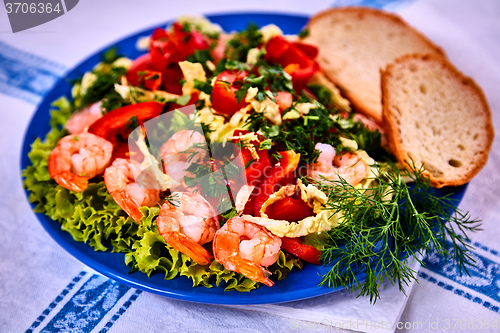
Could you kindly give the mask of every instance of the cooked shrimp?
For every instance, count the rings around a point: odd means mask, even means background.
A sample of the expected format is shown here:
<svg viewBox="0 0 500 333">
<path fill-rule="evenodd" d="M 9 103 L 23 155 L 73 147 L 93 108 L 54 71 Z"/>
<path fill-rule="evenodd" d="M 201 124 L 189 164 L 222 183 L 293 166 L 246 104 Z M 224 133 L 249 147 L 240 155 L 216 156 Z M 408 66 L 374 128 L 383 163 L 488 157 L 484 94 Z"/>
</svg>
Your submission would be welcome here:
<svg viewBox="0 0 500 333">
<path fill-rule="evenodd" d="M 217 42 L 216 46 L 210 52 L 214 62 L 217 63 L 224 58 L 227 42 L 233 37 L 229 34 L 224 33 L 220 33 Z"/>
<path fill-rule="evenodd" d="M 159 202 L 159 189 L 155 182 L 154 176 L 144 171 L 140 163 L 136 161 L 127 159 L 118 158 L 105 170 L 104 177 L 105 186 L 117 204 L 130 216 L 138 223 L 143 216 L 139 208 L 145 206 L 151 207 L 155 205 Z"/>
<path fill-rule="evenodd" d="M 174 192 L 171 202 L 166 201 L 161 208 L 157 221 L 158 230 L 167 243 L 177 250 L 187 255 L 198 264 L 203 265 L 209 264 L 212 260 L 212 256 L 202 245 L 211 241 L 219 227 L 219 221 L 216 213 L 213 207 L 198 193 Z"/>
<path fill-rule="evenodd" d="M 321 143 L 317 143 L 315 148 L 321 152 L 316 163 L 310 165 L 308 172 L 309 176 L 318 179 L 324 177 L 330 180 L 338 180 L 340 176 L 353 186 L 358 184 L 369 175 L 369 167 L 357 154 L 348 152 L 342 155 L 336 155 L 335 149 L 330 145 Z"/>
<path fill-rule="evenodd" d="M 101 109 L 101 102 L 97 102 L 82 110 L 71 115 L 71 116 L 66 123 L 65 127 L 69 132 L 71 134 L 81 133 L 82 132 L 87 131 L 90 126 L 97 120 L 103 116 Z"/>
<path fill-rule="evenodd" d="M 173 135 L 168 141 L 164 143 L 160 149 L 160 155 L 163 161 L 165 173 L 176 181 L 179 185 L 172 189 L 176 190 L 185 189 L 184 176 L 191 176 L 191 173 L 185 170 L 193 163 L 198 162 L 206 156 L 207 151 L 199 146 L 202 145 L 206 145 L 205 137 L 201 133 L 191 130 L 180 130 Z"/>
<path fill-rule="evenodd" d="M 254 281 L 261 282 L 271 287 L 274 283 L 268 278 L 271 274 L 268 270 L 264 268 L 276 262 L 281 248 L 281 239 L 271 233 L 263 227 L 247 221 L 242 217 L 233 217 L 221 228 L 216 232 L 213 242 L 213 250 L 215 259 L 223 265 L 226 269 L 240 273 Z"/>
<path fill-rule="evenodd" d="M 99 174 L 101 174 L 109 164 L 112 156 L 113 146 L 110 142 L 100 137 L 90 133 L 85 132 L 75 135 L 69 135 L 61 138 L 49 156 L 48 166 L 50 177 L 54 179 L 58 184 L 72 191 L 80 192 L 87 188 L 88 184 L 88 180 Z"/>
</svg>

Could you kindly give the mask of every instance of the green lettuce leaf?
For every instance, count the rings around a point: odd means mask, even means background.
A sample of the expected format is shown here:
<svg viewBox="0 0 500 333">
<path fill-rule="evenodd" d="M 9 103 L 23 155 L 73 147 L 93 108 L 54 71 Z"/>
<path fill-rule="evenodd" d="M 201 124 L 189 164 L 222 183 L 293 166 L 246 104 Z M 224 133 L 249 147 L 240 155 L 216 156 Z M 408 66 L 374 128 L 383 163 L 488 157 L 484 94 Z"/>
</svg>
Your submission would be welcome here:
<svg viewBox="0 0 500 333">
<path fill-rule="evenodd" d="M 34 141 L 28 156 L 32 162 L 22 173 L 24 180 L 24 186 L 29 192 L 29 201 L 35 204 L 34 212 L 44 214 L 61 224 L 61 229 L 69 233 L 75 241 L 87 243 L 97 251 L 125 252 L 125 264 L 131 267 L 131 272 L 140 271 L 150 276 L 156 273 L 162 273 L 167 280 L 184 276 L 192 280 L 193 287 L 202 286 L 209 288 L 222 285 L 226 291 L 236 290 L 242 292 L 247 292 L 259 287 L 260 283 L 251 280 L 240 274 L 228 270 L 215 260 L 209 265 L 200 265 L 167 244 L 157 230 L 156 221 L 160 207 L 140 208 L 144 216 L 139 224 L 129 217 L 115 202 L 106 189 L 103 181 L 99 178 L 90 182 L 87 189 L 79 193 L 70 191 L 59 185 L 50 177 L 47 166 L 50 153 L 56 145 L 59 139 L 68 134 L 63 126 L 74 110 L 70 102 L 63 97 L 53 103 L 55 109 L 51 111 L 51 129 L 43 141 L 38 138 Z M 302 262 L 281 252 L 277 262 L 269 268 L 273 280 L 282 280 L 294 267 L 302 269 Z M 180 117 L 174 117 L 178 122 Z"/>
<path fill-rule="evenodd" d="M 137 224 L 122 211 L 107 191 L 103 181 L 89 183 L 88 188 L 80 193 L 70 191 L 64 188 L 51 179 L 48 170 L 48 157 L 60 138 L 68 134 L 63 126 L 73 111 L 71 104 L 64 97 L 54 101 L 53 106 L 57 109 L 51 110 L 51 129 L 43 142 L 38 137 L 32 145 L 28 156 L 32 162 L 22 173 L 24 180 L 24 186 L 29 192 L 29 201 L 35 204 L 34 211 L 38 213 L 44 213 L 53 220 L 61 223 L 61 228 L 69 233 L 75 241 L 87 243 L 96 250 L 105 251 L 111 248 L 111 252 L 128 252 L 137 235 Z"/>
<path fill-rule="evenodd" d="M 238 273 L 225 269 L 219 262 L 214 261 L 209 265 L 200 265 L 191 260 L 190 258 L 171 247 L 158 232 L 155 218 L 159 211 L 157 207 L 151 208 L 143 207 L 141 210 L 145 216 L 141 221 L 137 233 L 139 237 L 132 246 L 133 251 L 126 254 L 126 263 L 131 266 L 131 271 L 140 271 L 150 276 L 155 273 L 164 273 L 165 279 L 169 280 L 181 276 L 185 276 L 191 279 L 193 283 L 193 287 L 202 286 L 209 288 L 216 286 L 224 286 L 226 291 L 235 290 L 242 292 L 247 292 L 259 287 L 260 283 L 253 281 Z M 269 267 L 273 279 L 282 280 L 294 267 L 301 269 L 303 265 L 301 260 L 286 255 L 281 251 L 276 263 Z"/>
</svg>

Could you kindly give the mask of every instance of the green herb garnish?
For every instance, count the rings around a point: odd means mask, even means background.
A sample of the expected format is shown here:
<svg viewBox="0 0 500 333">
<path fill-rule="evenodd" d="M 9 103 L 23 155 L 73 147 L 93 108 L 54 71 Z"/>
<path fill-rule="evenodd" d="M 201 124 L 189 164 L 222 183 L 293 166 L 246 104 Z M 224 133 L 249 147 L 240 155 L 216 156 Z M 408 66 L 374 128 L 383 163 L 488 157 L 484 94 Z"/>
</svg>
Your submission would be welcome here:
<svg viewBox="0 0 500 333">
<path fill-rule="evenodd" d="M 463 213 L 455 207 L 453 199 L 448 196 L 440 196 L 430 186 L 428 179 L 424 178 L 421 169 L 413 168 L 409 174 L 414 182 L 411 186 L 406 183 L 398 169 L 394 165 L 389 164 L 376 179 L 373 186 L 366 190 L 355 188 L 342 179 L 336 182 L 325 180 L 319 182 L 320 187 L 330 196 L 326 207 L 333 213 L 342 213 L 342 225 L 327 232 L 330 239 L 325 243 L 322 253 L 322 259 L 325 265 L 332 265 L 330 271 L 323 277 L 321 285 L 335 288 L 340 286 L 350 291 L 359 290 L 359 296 L 368 296 L 373 303 L 380 297 L 379 290 L 384 284 L 384 277 L 392 284 L 397 284 L 402 293 L 411 281 L 417 278 L 417 272 L 411 269 L 404 260 L 411 256 L 422 264 L 422 260 L 417 256 L 433 251 L 443 256 L 452 257 L 461 272 L 467 272 L 467 266 L 474 264 L 468 252 L 472 247 L 468 242 L 467 232 L 479 230 L 479 220 L 472 220 L 469 215 Z M 366 280 L 359 280 L 357 275 L 366 272 Z M 453 251 L 448 251 L 447 240 L 453 244 Z"/>
<path fill-rule="evenodd" d="M 236 60 L 244 62 L 250 49 L 255 48 L 261 45 L 263 37 L 257 25 L 251 23 L 246 29 L 234 35 L 232 39 L 228 41 L 227 46 L 226 52 L 228 58 L 232 60 Z"/>
<path fill-rule="evenodd" d="M 309 36 L 310 32 L 308 29 L 305 29 L 301 30 L 298 34 L 298 38 L 301 39 L 302 39 Z"/>
<path fill-rule="evenodd" d="M 119 79 L 122 75 L 125 75 L 127 71 L 126 68 L 120 67 L 112 67 L 109 72 L 103 73 L 97 72 L 95 73 L 97 77 L 95 82 L 88 88 L 86 92 L 82 97 L 81 103 L 82 107 L 84 107 L 104 99 L 113 98 L 111 99 L 116 100 L 116 92 L 114 88 L 115 83 L 118 83 Z M 107 109 L 108 112 L 112 110 Z"/>
</svg>

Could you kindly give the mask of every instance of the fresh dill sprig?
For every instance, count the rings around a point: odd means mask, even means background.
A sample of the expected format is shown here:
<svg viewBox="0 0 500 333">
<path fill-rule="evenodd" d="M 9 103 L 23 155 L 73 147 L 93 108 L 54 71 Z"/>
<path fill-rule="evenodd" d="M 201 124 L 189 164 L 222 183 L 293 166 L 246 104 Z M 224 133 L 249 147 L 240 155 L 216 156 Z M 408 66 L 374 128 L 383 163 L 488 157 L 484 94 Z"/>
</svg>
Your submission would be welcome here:
<svg viewBox="0 0 500 333">
<path fill-rule="evenodd" d="M 372 304 L 380 297 L 379 290 L 384 284 L 384 278 L 392 284 L 396 284 L 403 293 L 409 283 L 417 278 L 417 272 L 410 268 L 405 260 L 411 256 L 422 264 L 424 264 L 417 254 L 423 255 L 434 251 L 443 256 L 452 257 L 460 272 L 468 272 L 466 267 L 473 264 L 473 258 L 467 253 L 472 247 L 469 243 L 467 233 L 479 230 L 479 221 L 471 219 L 468 213 L 463 213 L 458 209 L 449 195 L 441 196 L 430 185 L 428 179 L 423 176 L 422 170 L 413 166 L 408 175 L 414 180 L 411 185 L 405 182 L 401 173 L 393 164 L 386 163 L 380 170 L 380 174 L 368 189 L 355 188 L 344 180 L 335 181 L 321 180 L 316 184 L 326 193 L 330 193 L 326 208 L 342 215 L 342 225 L 327 232 L 329 237 L 322 252 L 322 259 L 325 265 L 331 265 L 330 271 L 322 277 L 321 285 L 335 288 L 340 286 L 350 291 L 359 290 L 359 296 L 369 296 Z M 453 244 L 451 252 L 447 246 L 447 241 Z"/>
<path fill-rule="evenodd" d="M 172 206 L 176 207 L 180 207 L 181 201 L 180 203 L 180 198 L 178 194 L 179 193 L 173 193 L 165 197 L 165 201 L 171 204 Z"/>
<path fill-rule="evenodd" d="M 243 79 L 241 87 L 235 92 L 235 96 L 239 102 L 244 99 L 248 92 L 249 88 L 258 88 L 258 92 L 254 99 L 261 101 L 269 97 L 274 100 L 274 94 L 280 91 L 285 92 L 295 93 L 293 89 L 291 77 L 288 73 L 286 73 L 281 65 L 271 65 L 261 59 L 252 70 L 258 72 L 258 75 L 251 73 Z M 272 92 L 271 97 L 265 92 L 268 91 Z"/>
</svg>

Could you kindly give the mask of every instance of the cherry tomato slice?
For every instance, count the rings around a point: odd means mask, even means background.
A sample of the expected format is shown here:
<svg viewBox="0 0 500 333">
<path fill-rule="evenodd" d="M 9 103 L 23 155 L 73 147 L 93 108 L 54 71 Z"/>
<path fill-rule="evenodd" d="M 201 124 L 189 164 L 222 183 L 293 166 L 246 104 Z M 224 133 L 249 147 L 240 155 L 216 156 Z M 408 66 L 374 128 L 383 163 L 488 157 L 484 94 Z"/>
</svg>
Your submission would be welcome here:
<svg viewBox="0 0 500 333">
<path fill-rule="evenodd" d="M 157 71 L 148 71 L 143 75 L 142 80 L 142 85 L 147 89 L 152 91 L 157 90 L 159 89 L 162 83 L 162 73 Z"/>
</svg>

